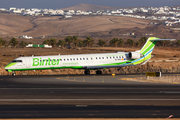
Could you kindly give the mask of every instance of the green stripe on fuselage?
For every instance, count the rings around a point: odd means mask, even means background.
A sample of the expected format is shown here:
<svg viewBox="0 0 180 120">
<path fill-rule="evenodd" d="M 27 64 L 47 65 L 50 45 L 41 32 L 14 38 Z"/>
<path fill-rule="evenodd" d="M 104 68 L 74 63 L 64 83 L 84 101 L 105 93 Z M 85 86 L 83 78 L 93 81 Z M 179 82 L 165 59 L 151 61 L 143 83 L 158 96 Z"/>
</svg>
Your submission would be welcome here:
<svg viewBox="0 0 180 120">
<path fill-rule="evenodd" d="M 15 69 L 10 69 L 8 70 L 15 71 L 19 71 L 32 70 L 40 70 L 53 69 L 64 69 L 68 68 L 77 69 L 83 69 L 83 67 L 81 66 L 68 66 L 64 67 L 51 67 L 37 68 L 29 68 Z"/>
<path fill-rule="evenodd" d="M 96 65 L 99 66 L 105 66 L 118 65 L 124 64 L 128 62 L 130 63 L 131 62 L 135 60 L 133 59 L 134 60 L 130 60 L 121 62 L 115 63 L 106 64 Z"/>
<path fill-rule="evenodd" d="M 151 58 L 151 54 L 150 54 L 144 58 L 137 61 L 132 64 L 134 65 L 141 64 L 143 62 Z"/>
</svg>

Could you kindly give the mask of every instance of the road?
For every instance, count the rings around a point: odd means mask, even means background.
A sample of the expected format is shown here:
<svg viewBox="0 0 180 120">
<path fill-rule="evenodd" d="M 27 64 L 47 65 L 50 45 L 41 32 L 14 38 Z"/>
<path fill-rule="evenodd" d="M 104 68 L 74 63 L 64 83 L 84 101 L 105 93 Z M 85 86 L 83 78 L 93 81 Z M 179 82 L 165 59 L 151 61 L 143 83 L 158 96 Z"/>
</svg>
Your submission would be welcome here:
<svg viewBox="0 0 180 120">
<path fill-rule="evenodd" d="M 166 117 L 172 113 L 175 117 L 180 117 L 180 85 L 178 84 L 153 83 L 133 81 L 127 81 L 123 78 L 137 78 L 142 76 L 140 75 L 116 75 L 114 78 L 110 75 L 101 75 L 97 76 L 91 75 L 72 75 L 68 76 L 18 76 L 14 77 L 10 76 L 0 76 L 0 118 L 23 118 L 58 117 L 72 118 L 73 117 L 140 117 Z"/>
</svg>

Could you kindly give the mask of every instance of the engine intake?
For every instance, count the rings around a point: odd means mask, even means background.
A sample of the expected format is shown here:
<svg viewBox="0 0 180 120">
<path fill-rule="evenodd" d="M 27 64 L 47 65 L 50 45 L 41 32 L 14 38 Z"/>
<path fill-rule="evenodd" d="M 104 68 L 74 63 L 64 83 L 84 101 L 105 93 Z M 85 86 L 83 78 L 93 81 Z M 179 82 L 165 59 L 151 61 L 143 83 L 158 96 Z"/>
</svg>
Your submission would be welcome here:
<svg viewBox="0 0 180 120">
<path fill-rule="evenodd" d="M 132 59 L 138 59 L 144 56 L 140 53 L 138 52 L 129 52 L 129 58 Z"/>
</svg>

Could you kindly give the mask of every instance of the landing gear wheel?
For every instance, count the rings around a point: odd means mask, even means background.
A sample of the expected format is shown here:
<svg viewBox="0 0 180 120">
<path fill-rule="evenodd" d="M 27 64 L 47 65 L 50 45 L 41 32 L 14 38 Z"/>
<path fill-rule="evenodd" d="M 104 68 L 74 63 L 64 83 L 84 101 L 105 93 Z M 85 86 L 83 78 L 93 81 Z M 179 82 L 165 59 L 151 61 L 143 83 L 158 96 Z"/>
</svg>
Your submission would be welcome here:
<svg viewBox="0 0 180 120">
<path fill-rule="evenodd" d="M 87 75 L 89 75 L 90 74 L 90 70 L 86 70 L 83 72 Z"/>
<path fill-rule="evenodd" d="M 13 71 L 12 76 L 16 76 L 16 73 L 14 72 Z"/>
<path fill-rule="evenodd" d="M 102 73 L 102 71 L 98 70 L 96 72 L 97 75 L 101 75 Z"/>
</svg>

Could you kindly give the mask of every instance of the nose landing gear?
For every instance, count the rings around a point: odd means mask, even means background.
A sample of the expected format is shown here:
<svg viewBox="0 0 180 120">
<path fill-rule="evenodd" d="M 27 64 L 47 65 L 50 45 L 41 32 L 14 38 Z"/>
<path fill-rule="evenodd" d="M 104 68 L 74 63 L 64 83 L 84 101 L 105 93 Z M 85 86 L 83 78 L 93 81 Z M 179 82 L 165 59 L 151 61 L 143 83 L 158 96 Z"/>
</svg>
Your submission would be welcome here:
<svg viewBox="0 0 180 120">
<path fill-rule="evenodd" d="M 16 74 L 13 70 L 12 76 L 16 76 Z"/>
</svg>

